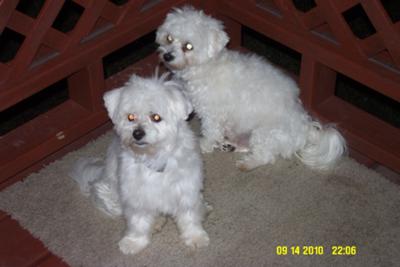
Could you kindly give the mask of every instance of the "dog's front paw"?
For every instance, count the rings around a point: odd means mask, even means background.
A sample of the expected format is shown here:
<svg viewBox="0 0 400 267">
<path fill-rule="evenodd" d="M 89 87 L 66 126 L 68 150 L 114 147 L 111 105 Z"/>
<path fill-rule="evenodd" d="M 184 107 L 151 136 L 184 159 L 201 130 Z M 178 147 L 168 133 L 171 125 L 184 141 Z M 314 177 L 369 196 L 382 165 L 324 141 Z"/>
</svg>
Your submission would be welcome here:
<svg viewBox="0 0 400 267">
<path fill-rule="evenodd" d="M 255 167 L 251 166 L 254 164 L 249 164 L 251 163 L 245 160 L 238 160 L 236 163 L 236 167 L 241 171 L 246 172 L 251 170 Z"/>
<path fill-rule="evenodd" d="M 245 159 L 238 160 L 236 163 L 236 167 L 241 171 L 245 172 L 250 171 L 264 164 L 260 163 L 262 162 L 249 158 L 243 158 Z"/>
<path fill-rule="evenodd" d="M 143 236 L 136 237 L 134 236 L 125 236 L 118 243 L 120 251 L 125 254 L 136 254 L 142 250 L 149 244 L 149 240 L 147 237 Z"/>
<path fill-rule="evenodd" d="M 208 246 L 209 242 L 209 238 L 207 233 L 203 230 L 199 231 L 196 231 L 192 233 L 188 234 L 186 234 L 183 238 L 185 244 L 191 248 L 195 249 Z"/>
<path fill-rule="evenodd" d="M 265 158 L 261 159 L 255 157 L 251 154 L 247 154 L 241 159 L 236 162 L 236 166 L 239 170 L 244 171 L 250 171 L 263 165 L 269 164 L 270 163 L 274 163 L 275 160 L 273 156 L 265 156 Z"/>
</svg>

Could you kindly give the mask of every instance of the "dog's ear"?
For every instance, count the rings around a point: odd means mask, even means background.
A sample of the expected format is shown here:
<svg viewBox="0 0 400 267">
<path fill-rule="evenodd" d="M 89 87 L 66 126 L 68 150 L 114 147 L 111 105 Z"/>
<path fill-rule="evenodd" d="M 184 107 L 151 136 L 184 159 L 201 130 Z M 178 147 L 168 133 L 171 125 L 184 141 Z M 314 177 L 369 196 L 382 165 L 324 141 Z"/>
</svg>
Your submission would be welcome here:
<svg viewBox="0 0 400 267">
<path fill-rule="evenodd" d="M 210 34 L 210 38 L 208 48 L 208 54 L 209 58 L 213 58 L 214 57 L 228 44 L 229 40 L 229 38 L 227 34 L 223 29 L 222 25 L 220 25 L 220 27 L 211 30 Z"/>
<path fill-rule="evenodd" d="M 177 89 L 180 87 L 175 84 L 174 85 L 170 87 L 170 91 L 172 98 L 173 104 L 172 102 L 173 113 L 177 115 L 179 119 L 186 120 L 193 111 L 193 108 L 191 103 L 187 97 L 184 94 L 181 89 Z"/>
<path fill-rule="evenodd" d="M 114 114 L 119 102 L 120 96 L 122 89 L 123 88 L 119 88 L 106 92 L 103 97 L 103 98 L 105 105 L 106 108 L 108 112 L 108 116 L 113 120 Z"/>
</svg>

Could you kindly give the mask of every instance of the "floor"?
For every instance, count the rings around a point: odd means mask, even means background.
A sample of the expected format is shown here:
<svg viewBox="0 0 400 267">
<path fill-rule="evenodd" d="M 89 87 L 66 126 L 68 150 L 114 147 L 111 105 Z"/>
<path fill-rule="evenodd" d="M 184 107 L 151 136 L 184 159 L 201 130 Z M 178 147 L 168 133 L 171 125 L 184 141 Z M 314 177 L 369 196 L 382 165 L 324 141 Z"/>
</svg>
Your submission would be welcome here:
<svg viewBox="0 0 400 267">
<path fill-rule="evenodd" d="M 30 266 L 47 267 L 66 267 L 69 266 L 59 258 L 48 251 L 40 241 L 31 236 L 29 232 L 21 228 L 17 221 L 10 218 L 10 216 L 0 211 L 0 233 L 1 237 L 0 242 L 0 266 L 5 267 L 26 267 Z"/>
<path fill-rule="evenodd" d="M 21 228 L 17 221 L 13 220 L 10 216 L 1 211 L 0 212 L 0 267 L 29 267 L 33 266 L 44 267 L 67 267 L 68 265 L 59 258 L 47 250 L 40 241 L 31 236 L 29 232 Z M 392 171 L 380 165 L 373 166 L 373 168 L 395 184 L 400 185 L 400 174 Z"/>
</svg>

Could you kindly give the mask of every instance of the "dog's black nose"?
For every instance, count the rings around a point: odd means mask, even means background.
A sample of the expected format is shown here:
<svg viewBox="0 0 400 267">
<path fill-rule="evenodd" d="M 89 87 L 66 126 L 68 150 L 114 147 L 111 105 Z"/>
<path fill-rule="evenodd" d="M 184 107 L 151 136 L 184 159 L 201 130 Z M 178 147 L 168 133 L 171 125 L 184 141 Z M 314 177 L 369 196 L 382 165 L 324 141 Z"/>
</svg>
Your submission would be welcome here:
<svg viewBox="0 0 400 267">
<path fill-rule="evenodd" d="M 175 58 L 171 52 L 167 53 L 166 52 L 163 56 L 163 57 L 166 62 L 170 62 L 171 61 Z"/>
<path fill-rule="evenodd" d="M 134 129 L 132 136 L 133 134 L 133 137 L 137 140 L 141 140 L 145 135 L 145 131 L 143 129 L 139 128 L 135 130 Z"/>
</svg>

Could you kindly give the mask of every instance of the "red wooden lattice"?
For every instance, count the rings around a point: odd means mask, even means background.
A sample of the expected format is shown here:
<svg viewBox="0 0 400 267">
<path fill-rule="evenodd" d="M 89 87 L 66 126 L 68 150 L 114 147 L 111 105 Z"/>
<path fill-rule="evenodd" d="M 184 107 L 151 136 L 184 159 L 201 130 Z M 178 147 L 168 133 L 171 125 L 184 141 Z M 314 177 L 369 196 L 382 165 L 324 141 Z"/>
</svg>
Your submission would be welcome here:
<svg viewBox="0 0 400 267">
<path fill-rule="evenodd" d="M 400 171 L 400 130 L 376 118 L 335 96 L 334 91 L 337 72 L 343 74 L 396 101 L 400 102 L 400 21 L 394 21 L 383 5 L 386 0 L 318 0 L 307 10 L 299 10 L 292 0 L 269 0 L 233 1 L 133 0 L 122 1 L 102 0 L 46 0 L 37 15 L 28 15 L 18 10 L 19 0 L 2 0 L 0 4 L 0 32 L 11 34 L 19 41 L 19 46 L 14 56 L 0 61 L 0 110 L 3 111 L 62 79 L 68 80 L 69 99 L 58 106 L 0 137 L 0 186 L 16 179 L 21 172 L 106 122 L 107 118 L 103 108 L 101 97 L 104 91 L 120 84 L 129 72 L 152 72 L 156 63 L 156 55 L 145 58 L 126 70 L 105 79 L 103 68 L 103 57 L 157 28 L 171 7 L 189 2 L 201 7 L 224 20 L 234 47 L 241 44 L 241 24 L 249 27 L 301 53 L 302 58 L 299 82 L 304 103 L 312 112 L 323 120 L 336 122 L 343 131 L 351 147 L 373 160 Z M 367 36 L 357 36 L 349 26 L 345 15 L 353 9 L 362 9 L 375 31 Z M 67 5 L 78 10 L 76 19 L 69 27 L 62 29 L 56 25 L 60 15 Z"/>
<path fill-rule="evenodd" d="M 105 90 L 118 86 L 126 79 L 128 72 L 152 72 L 157 61 L 155 55 L 145 58 L 127 70 L 105 79 L 103 73 L 103 57 L 148 33 L 155 30 L 173 5 L 180 5 L 186 2 L 178 0 L 138 0 L 132 1 L 90 0 L 46 0 L 35 18 L 17 10 L 20 1 L 14 0 L 0 1 L 0 32 L 6 32 L 18 37 L 21 41 L 18 50 L 12 58 L 5 59 L 0 62 L 0 110 L 3 111 L 62 79 L 67 79 L 69 99 L 56 107 L 0 137 L 0 184 L 6 185 L 20 172 L 106 122 L 107 118 L 103 108 L 102 97 Z M 66 7 L 72 6 L 79 11 L 79 15 L 68 29 L 57 27 L 55 22 Z M 201 1 L 191 1 L 195 4 Z"/>
<path fill-rule="evenodd" d="M 293 0 L 260 0 L 244 1 L 234 0 L 232 1 L 220 1 L 217 9 L 219 13 L 240 24 L 251 28 L 301 53 L 302 58 L 299 82 L 302 92 L 302 100 L 309 110 L 323 120 L 336 123 L 343 132 L 350 146 L 355 152 L 359 152 L 372 160 L 383 164 L 400 172 L 400 130 L 335 96 L 334 90 L 337 73 L 341 73 L 400 103 L 400 21 L 394 21 L 383 5 L 384 0 L 315 0 L 314 6 L 308 10 L 302 11 L 296 8 Z M 354 9 L 362 9 L 376 32 L 366 36 L 357 36 L 346 21 L 346 13 Z M 240 40 L 240 35 L 237 31 L 237 44 Z"/>
</svg>

